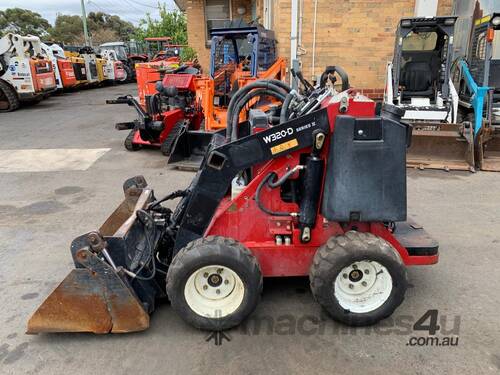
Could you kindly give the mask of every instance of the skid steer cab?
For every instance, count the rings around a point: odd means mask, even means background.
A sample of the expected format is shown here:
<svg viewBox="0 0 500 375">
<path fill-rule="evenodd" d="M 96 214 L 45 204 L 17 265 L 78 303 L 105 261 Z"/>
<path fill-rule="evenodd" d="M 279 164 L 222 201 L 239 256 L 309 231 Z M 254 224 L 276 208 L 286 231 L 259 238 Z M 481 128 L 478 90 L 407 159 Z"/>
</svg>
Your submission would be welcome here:
<svg viewBox="0 0 500 375">
<path fill-rule="evenodd" d="M 410 167 L 452 170 L 474 170 L 473 130 L 469 123 L 457 123 L 458 103 L 458 95 L 452 82 L 450 73 L 452 64 L 454 32 L 456 17 L 448 16 L 445 17 L 419 18 L 405 18 L 400 20 L 396 35 L 393 61 L 387 64 L 387 78 L 384 102 L 405 110 L 403 119 L 413 125 L 413 135 L 407 162 Z"/>
<path fill-rule="evenodd" d="M 141 331 L 149 326 L 149 315 L 157 308 L 160 297 L 168 296 L 173 309 L 190 325 L 204 330 L 222 330 L 236 326 L 252 313 L 258 303 L 263 287 L 262 277 L 308 276 L 314 298 L 336 321 L 355 326 L 373 324 L 389 316 L 403 301 L 407 285 L 406 267 L 414 265 L 428 265 L 438 262 L 438 245 L 419 225 L 407 219 L 405 159 L 409 127 L 400 121 L 401 111 L 388 105 L 379 117 L 375 115 L 375 102 L 350 90 L 336 93 L 324 82 L 336 72 L 348 79 L 340 68 L 330 67 L 319 85 L 305 98 L 289 88 L 274 87 L 287 98 L 283 106 L 283 121 L 273 126 L 271 116 L 259 110 L 252 111 L 249 122 L 230 122 L 226 136 L 215 134 L 199 170 L 188 187 L 159 199 L 141 176 L 124 182 L 125 200 L 97 231 L 82 235 L 71 243 L 71 253 L 76 267 L 38 309 L 28 322 L 28 333 L 70 331 L 103 333 Z M 270 81 L 261 81 L 258 87 L 245 87 L 234 95 L 229 106 L 243 108 L 252 98 L 251 91 L 273 87 Z M 173 211 L 162 205 L 166 200 L 181 198 Z"/>
</svg>

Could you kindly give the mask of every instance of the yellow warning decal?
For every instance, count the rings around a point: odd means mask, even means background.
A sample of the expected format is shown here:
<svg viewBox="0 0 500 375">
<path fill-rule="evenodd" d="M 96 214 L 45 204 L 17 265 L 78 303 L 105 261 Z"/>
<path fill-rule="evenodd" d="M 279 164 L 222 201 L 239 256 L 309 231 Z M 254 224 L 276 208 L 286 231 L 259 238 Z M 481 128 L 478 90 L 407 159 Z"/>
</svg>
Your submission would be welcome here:
<svg viewBox="0 0 500 375">
<path fill-rule="evenodd" d="M 480 19 L 476 20 L 475 23 L 476 26 L 482 24 L 486 22 L 489 22 L 491 20 L 491 16 L 485 16 Z"/>
<path fill-rule="evenodd" d="M 292 139 L 292 140 L 279 144 L 275 146 L 271 147 L 271 153 L 274 155 L 281 152 L 285 151 L 294 147 L 298 146 L 298 142 L 297 139 Z"/>
</svg>

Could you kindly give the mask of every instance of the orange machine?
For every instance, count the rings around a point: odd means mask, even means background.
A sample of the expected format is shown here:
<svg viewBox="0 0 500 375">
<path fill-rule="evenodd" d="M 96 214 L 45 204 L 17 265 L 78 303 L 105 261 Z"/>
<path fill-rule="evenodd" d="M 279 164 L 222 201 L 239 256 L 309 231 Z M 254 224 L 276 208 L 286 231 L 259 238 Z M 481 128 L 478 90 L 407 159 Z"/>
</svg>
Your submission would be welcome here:
<svg viewBox="0 0 500 375">
<path fill-rule="evenodd" d="M 139 101 L 129 97 L 119 98 L 109 103 L 126 103 L 135 107 L 139 113 L 139 121 L 117 124 L 119 130 L 130 129 L 131 131 L 125 142 L 127 150 L 135 151 L 146 145 L 160 147 L 166 156 L 170 156 L 168 163 L 183 168 L 196 169 L 214 132 L 225 129 L 228 106 L 233 93 L 245 86 L 260 79 L 283 80 L 285 76 L 286 64 L 285 60 L 276 56 L 276 43 L 273 32 L 257 25 L 244 27 L 216 29 L 211 30 L 212 40 L 210 71 L 208 75 L 203 75 L 191 64 L 183 64 L 179 67 L 179 60 L 174 58 L 153 62 L 136 64 Z M 248 102 L 247 109 L 258 104 L 261 108 L 277 101 L 273 98 L 269 101 L 265 94 Z M 175 85 L 183 79 L 168 79 L 171 75 L 190 74 L 195 86 Z M 175 116 L 176 125 L 169 123 L 174 118 L 169 114 L 180 109 L 184 112 L 182 118 Z M 201 130 L 190 120 L 202 118 Z M 239 114 L 241 121 L 245 119 L 248 111 L 243 111 Z"/>
<path fill-rule="evenodd" d="M 52 62 L 55 75 L 56 79 L 57 87 L 60 90 L 72 88 L 76 86 L 77 82 L 74 70 L 72 61 L 65 56 L 64 51 L 59 45 L 55 44 L 50 44 L 41 43 L 41 48 L 44 53 Z"/>
</svg>

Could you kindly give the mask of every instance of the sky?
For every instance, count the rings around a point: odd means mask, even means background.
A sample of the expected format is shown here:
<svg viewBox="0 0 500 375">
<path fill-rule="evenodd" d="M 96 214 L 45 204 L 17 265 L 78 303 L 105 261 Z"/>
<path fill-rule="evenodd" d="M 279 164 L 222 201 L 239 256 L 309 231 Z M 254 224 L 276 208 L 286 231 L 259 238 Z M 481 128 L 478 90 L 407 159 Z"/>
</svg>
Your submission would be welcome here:
<svg viewBox="0 0 500 375">
<path fill-rule="evenodd" d="M 168 9 L 172 10 L 177 8 L 173 0 L 84 0 L 87 13 L 99 11 L 120 16 L 120 17 L 137 25 L 139 21 L 148 11 L 152 17 L 158 14 L 156 9 L 158 2 L 165 3 Z M 13 0 L 0 0 L 0 10 L 17 7 L 34 11 L 41 14 L 45 18 L 52 24 L 53 24 L 58 13 L 65 14 L 81 14 L 81 0 Z"/>
</svg>

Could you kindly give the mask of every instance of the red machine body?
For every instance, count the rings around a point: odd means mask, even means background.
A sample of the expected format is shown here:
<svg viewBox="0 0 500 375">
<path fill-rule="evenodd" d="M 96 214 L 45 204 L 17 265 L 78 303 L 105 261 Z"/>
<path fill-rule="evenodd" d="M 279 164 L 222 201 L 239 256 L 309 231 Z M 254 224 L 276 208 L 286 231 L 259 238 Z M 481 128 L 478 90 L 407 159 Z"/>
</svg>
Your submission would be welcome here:
<svg viewBox="0 0 500 375">
<path fill-rule="evenodd" d="M 311 150 L 299 150 L 286 157 L 274 159 L 253 169 L 254 178 L 234 200 L 229 195 L 224 198 L 204 236 L 217 235 L 237 239 L 249 249 L 257 259 L 264 277 L 291 276 L 305 276 L 309 274 L 313 258 L 318 248 L 333 236 L 341 235 L 353 229 L 362 232 L 369 232 L 386 240 L 398 251 L 405 265 L 430 265 L 438 262 L 438 255 L 410 255 L 407 249 L 383 222 L 351 222 L 344 224 L 328 221 L 318 212 L 315 227 L 311 229 L 311 242 L 303 243 L 300 239 L 300 231 L 296 218 L 270 216 L 258 208 L 255 198 L 256 191 L 263 178 L 273 171 L 280 177 L 299 163 L 302 155 Z M 336 115 L 340 114 L 358 117 L 375 117 L 375 103 L 364 97 L 350 95 L 347 112 L 343 113 L 339 112 L 340 102 L 328 97 L 321 105 L 327 107 L 331 131 L 333 134 Z M 269 189 L 262 196 L 262 201 L 265 206 L 274 211 L 294 212 L 298 210 L 298 204 L 284 202 L 280 196 L 280 189 Z M 276 243 L 275 238 L 277 234 L 291 239 L 291 245 Z M 326 160 L 329 147 L 326 143 L 320 158 Z M 325 171 L 328 166 L 325 162 Z"/>
<path fill-rule="evenodd" d="M 163 102 L 158 93 L 156 87 L 156 83 L 160 78 L 160 74 L 157 68 L 142 67 L 137 69 L 137 78 L 139 91 L 139 103 L 151 116 L 151 120 L 157 124 L 161 123 L 161 129 L 155 132 L 150 129 L 140 129 L 133 131 L 133 136 L 131 140 L 132 147 L 145 146 L 161 147 L 167 139 L 174 140 L 178 133 L 173 129 L 185 120 L 190 121 L 190 128 L 194 130 L 199 130 L 203 119 L 203 115 L 196 100 L 195 74 L 165 74 L 162 81 L 163 88 L 173 90 L 168 98 L 168 102 Z M 155 103 L 156 107 L 155 110 L 147 110 L 147 99 L 151 103 Z"/>
<path fill-rule="evenodd" d="M 68 59 L 57 58 L 57 62 L 62 82 L 64 88 L 68 88 L 73 87 L 77 85 L 77 80 L 74 71 L 73 67 L 73 63 Z"/>
<path fill-rule="evenodd" d="M 35 92 L 42 92 L 54 90 L 56 87 L 56 82 L 54 73 L 51 62 L 45 59 L 31 59 L 30 64 Z"/>
</svg>

